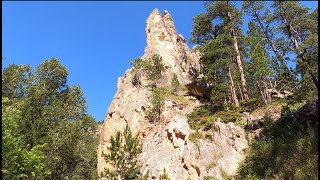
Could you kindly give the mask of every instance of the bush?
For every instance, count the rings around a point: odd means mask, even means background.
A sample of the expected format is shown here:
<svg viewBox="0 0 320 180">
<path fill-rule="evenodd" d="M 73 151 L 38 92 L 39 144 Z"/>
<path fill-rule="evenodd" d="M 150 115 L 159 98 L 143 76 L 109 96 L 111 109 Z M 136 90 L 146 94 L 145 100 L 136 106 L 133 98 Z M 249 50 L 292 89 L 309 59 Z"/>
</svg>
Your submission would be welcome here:
<svg viewBox="0 0 320 180">
<path fill-rule="evenodd" d="M 199 139 L 203 139 L 203 134 L 202 136 L 201 132 L 197 131 L 195 132 L 190 134 L 189 136 L 189 140 L 195 144 L 198 145 L 199 143 Z"/>
<path fill-rule="evenodd" d="M 318 125 L 311 126 L 306 124 L 293 123 L 292 117 L 282 117 L 283 119 L 277 123 L 267 125 L 262 132 L 262 134 L 265 140 L 254 141 L 249 150 L 247 157 L 240 167 L 238 179 L 273 179 L 276 177 L 279 179 L 318 179 Z"/>
<path fill-rule="evenodd" d="M 237 111 L 233 110 L 228 110 L 230 111 L 222 111 L 218 112 L 214 115 L 216 118 L 220 118 L 222 123 L 223 122 L 225 123 L 232 122 L 241 121 L 242 114 Z"/>
<path fill-rule="evenodd" d="M 244 100 L 240 101 L 240 105 L 245 108 L 245 111 L 247 111 L 251 112 L 259 107 L 261 107 L 262 103 L 261 103 L 262 101 L 256 98 L 252 98 L 248 100 Z"/>
<path fill-rule="evenodd" d="M 242 115 L 239 111 L 235 110 L 224 111 L 222 106 L 214 106 L 206 105 L 194 110 L 193 112 L 188 115 L 187 116 L 190 127 L 195 130 L 204 130 L 206 131 L 212 128 L 216 120 L 219 118 L 221 119 L 221 122 L 227 123 L 229 122 L 233 122 L 237 124 L 235 125 L 241 125 L 243 124 L 242 119 L 241 120 Z"/>
<path fill-rule="evenodd" d="M 191 129 L 198 130 L 202 129 L 207 126 L 208 127 L 209 125 L 209 127 L 215 122 L 209 122 L 208 119 L 211 114 L 212 116 L 212 113 L 205 107 L 203 106 L 199 108 L 194 110 L 188 115 L 187 116 L 188 122 L 191 128 Z"/>
<path fill-rule="evenodd" d="M 131 83 L 133 84 L 131 85 L 138 86 L 141 84 L 140 79 L 140 78 L 137 72 L 136 72 L 132 78 Z"/>
</svg>

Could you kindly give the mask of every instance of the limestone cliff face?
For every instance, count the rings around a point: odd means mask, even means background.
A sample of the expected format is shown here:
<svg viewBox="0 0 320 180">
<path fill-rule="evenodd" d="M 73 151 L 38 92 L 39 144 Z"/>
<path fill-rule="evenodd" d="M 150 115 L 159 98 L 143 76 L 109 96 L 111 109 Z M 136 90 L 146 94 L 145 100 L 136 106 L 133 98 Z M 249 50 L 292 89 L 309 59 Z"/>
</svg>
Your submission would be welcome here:
<svg viewBox="0 0 320 180">
<path fill-rule="evenodd" d="M 102 151 L 106 153 L 110 138 L 118 130 L 122 131 L 127 124 L 129 125 L 134 134 L 138 135 L 143 145 L 142 153 L 140 154 L 139 159 L 143 166 L 142 170 L 144 174 L 148 169 L 150 173 L 150 178 L 157 180 L 164 167 L 168 172 L 169 176 L 173 179 L 185 180 L 190 179 L 202 179 L 206 176 L 213 176 L 221 180 L 224 175 L 231 175 L 236 172 L 239 163 L 243 157 L 243 149 L 247 147 L 244 130 L 236 126 L 232 123 L 227 124 L 221 123 L 215 124 L 219 131 L 213 132 L 212 135 L 204 140 L 200 140 L 200 144 L 196 145 L 189 140 L 189 135 L 194 131 L 189 128 L 186 115 L 202 104 L 194 97 L 183 93 L 184 102 L 168 98 L 165 99 L 165 107 L 162 115 L 163 121 L 152 124 L 145 118 L 145 113 L 150 105 L 150 99 L 151 95 L 150 88 L 146 87 L 147 83 L 146 78 L 142 76 L 142 83 L 140 87 L 136 87 L 132 85 L 131 80 L 133 76 L 132 69 L 128 69 L 123 76 L 118 79 L 117 91 L 113 100 L 108 110 L 100 131 L 100 143 L 97 151 L 98 161 L 98 173 L 102 172 L 107 165 L 102 155 Z M 168 68 L 163 74 L 163 78 L 159 79 L 157 85 L 164 87 L 170 85 L 170 81 L 174 73 L 176 73 L 181 84 L 192 84 L 199 74 L 199 55 L 189 49 L 182 35 L 177 33 L 171 16 L 166 10 L 163 15 L 155 8 L 146 21 L 146 26 L 147 46 L 144 54 L 141 58 L 145 61 L 154 54 L 162 55 L 163 61 Z"/>
</svg>

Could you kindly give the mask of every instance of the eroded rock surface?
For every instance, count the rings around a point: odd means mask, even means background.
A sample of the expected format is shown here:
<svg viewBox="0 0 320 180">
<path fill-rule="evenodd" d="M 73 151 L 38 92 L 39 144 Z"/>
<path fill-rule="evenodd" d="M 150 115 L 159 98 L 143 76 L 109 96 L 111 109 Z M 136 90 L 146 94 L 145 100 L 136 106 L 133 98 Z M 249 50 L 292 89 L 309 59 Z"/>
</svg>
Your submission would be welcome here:
<svg viewBox="0 0 320 180">
<path fill-rule="evenodd" d="M 150 123 L 145 117 L 145 113 L 150 105 L 151 91 L 145 76 L 142 78 L 140 87 L 133 86 L 131 82 L 133 76 L 132 69 L 128 69 L 123 77 L 118 78 L 117 91 L 111 104 L 108 110 L 100 131 L 100 143 L 97 151 L 98 161 L 98 173 L 102 172 L 108 165 L 102 156 L 102 152 L 107 153 L 110 137 L 115 134 L 118 130 L 122 131 L 127 123 L 135 135 L 137 134 L 143 146 L 142 152 L 139 156 L 139 161 L 143 164 L 142 169 L 143 173 L 150 171 L 149 179 L 157 179 L 165 167 L 171 179 L 187 180 L 188 179 L 203 179 L 204 176 L 213 176 L 219 179 L 224 175 L 231 175 L 235 173 L 239 163 L 243 158 L 243 149 L 247 147 L 247 142 L 245 138 L 244 130 L 236 126 L 232 123 L 226 124 L 217 122 L 216 126 L 218 131 L 212 133 L 209 139 L 200 140 L 199 146 L 189 140 L 189 135 L 194 132 L 189 126 L 186 115 L 192 112 L 193 109 L 202 104 L 194 97 L 185 93 L 179 98 L 183 98 L 184 103 L 174 99 L 166 98 L 164 111 L 162 113 L 162 118 L 160 122 Z M 163 16 L 156 8 L 150 15 L 146 22 L 146 26 L 147 46 L 144 54 L 141 58 L 146 61 L 154 54 L 158 54 L 162 56 L 164 64 L 168 67 L 163 74 L 163 78 L 158 80 L 157 86 L 165 87 L 170 86 L 170 81 L 174 73 L 176 73 L 181 84 L 186 85 L 192 83 L 199 75 L 199 55 L 189 49 L 182 35 L 177 33 L 171 15 L 165 10 Z"/>
</svg>

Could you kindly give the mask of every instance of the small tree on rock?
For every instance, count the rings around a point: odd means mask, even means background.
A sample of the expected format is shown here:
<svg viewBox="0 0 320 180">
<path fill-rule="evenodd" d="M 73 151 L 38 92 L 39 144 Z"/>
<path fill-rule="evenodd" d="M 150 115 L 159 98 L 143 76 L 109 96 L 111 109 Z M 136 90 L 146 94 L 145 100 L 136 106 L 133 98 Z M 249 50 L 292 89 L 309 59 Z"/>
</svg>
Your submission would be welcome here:
<svg viewBox="0 0 320 180">
<path fill-rule="evenodd" d="M 180 83 L 178 79 L 176 74 L 174 72 L 174 74 L 171 80 L 171 85 L 172 93 L 176 95 L 178 94 L 180 87 Z"/>
<path fill-rule="evenodd" d="M 163 173 L 159 176 L 159 180 L 170 180 L 170 178 L 167 172 L 166 173 L 166 169 L 164 167 Z"/>
<path fill-rule="evenodd" d="M 151 106 L 147 112 L 147 115 L 146 115 L 150 122 L 159 121 L 160 121 L 162 110 L 163 112 L 164 104 L 164 97 L 165 93 L 163 89 L 159 88 L 154 88 L 152 91 L 152 95 Z"/>
<path fill-rule="evenodd" d="M 118 131 L 115 136 L 111 136 L 110 140 L 111 144 L 108 148 L 110 154 L 104 154 L 106 161 L 114 167 L 111 169 L 105 168 L 105 172 L 102 176 L 106 177 L 113 180 L 122 179 L 146 179 L 148 172 L 143 178 L 140 172 L 141 165 L 137 162 L 137 156 L 142 150 L 141 145 L 138 139 L 138 137 L 134 137 L 128 125 L 127 125 L 123 132 Z"/>
</svg>

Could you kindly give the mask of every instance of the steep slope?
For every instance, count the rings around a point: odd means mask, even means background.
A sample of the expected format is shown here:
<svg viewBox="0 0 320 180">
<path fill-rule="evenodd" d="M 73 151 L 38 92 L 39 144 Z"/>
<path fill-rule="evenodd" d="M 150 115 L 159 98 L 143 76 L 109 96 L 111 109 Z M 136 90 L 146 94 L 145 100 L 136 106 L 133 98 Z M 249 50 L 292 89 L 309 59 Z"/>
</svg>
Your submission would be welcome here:
<svg viewBox="0 0 320 180">
<path fill-rule="evenodd" d="M 183 103 L 175 99 L 166 98 L 164 111 L 162 112 L 163 121 L 152 124 L 145 118 L 145 113 L 150 104 L 151 91 L 147 86 L 147 82 L 146 77 L 142 77 L 141 87 L 134 87 L 131 82 L 133 75 L 131 68 L 125 72 L 124 76 L 118 79 L 117 90 L 116 94 L 108 110 L 100 131 L 100 143 L 97 151 L 98 161 L 98 173 L 102 172 L 108 165 L 102 156 L 102 152 L 107 152 L 110 137 L 115 134 L 116 131 L 121 130 L 128 124 L 134 133 L 138 135 L 143 145 L 142 153 L 140 154 L 139 159 L 143 165 L 142 172 L 150 171 L 150 178 L 157 179 L 164 168 L 166 168 L 171 179 L 203 179 L 204 176 L 212 176 L 221 179 L 223 175 L 230 175 L 235 173 L 239 163 L 243 158 L 243 149 L 247 147 L 244 130 L 236 126 L 232 123 L 227 124 L 221 123 L 215 124 L 219 130 L 213 133 L 211 139 L 200 140 L 200 146 L 191 142 L 188 137 L 193 132 L 188 125 L 186 115 L 201 104 L 196 98 L 189 95 L 186 91 L 183 96 Z M 144 54 L 141 58 L 146 61 L 154 54 L 158 54 L 162 56 L 164 64 L 168 67 L 163 74 L 162 78 L 158 80 L 157 86 L 164 87 L 170 86 L 170 80 L 175 72 L 181 84 L 185 85 L 194 83 L 199 73 L 199 57 L 196 53 L 191 51 L 188 47 L 183 36 L 177 33 L 171 16 L 166 10 L 163 15 L 155 8 L 146 21 L 146 26 L 147 46 Z"/>
</svg>

